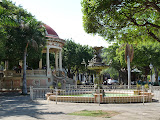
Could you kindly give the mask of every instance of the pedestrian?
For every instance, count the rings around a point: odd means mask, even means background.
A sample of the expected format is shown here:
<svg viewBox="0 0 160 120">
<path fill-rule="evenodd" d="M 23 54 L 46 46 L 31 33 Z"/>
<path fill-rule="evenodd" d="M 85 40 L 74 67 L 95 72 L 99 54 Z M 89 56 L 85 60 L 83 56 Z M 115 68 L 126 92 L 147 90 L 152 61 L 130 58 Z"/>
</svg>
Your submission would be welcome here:
<svg viewBox="0 0 160 120">
<path fill-rule="evenodd" d="M 21 67 L 22 66 L 18 65 L 18 73 L 21 73 Z"/>
</svg>

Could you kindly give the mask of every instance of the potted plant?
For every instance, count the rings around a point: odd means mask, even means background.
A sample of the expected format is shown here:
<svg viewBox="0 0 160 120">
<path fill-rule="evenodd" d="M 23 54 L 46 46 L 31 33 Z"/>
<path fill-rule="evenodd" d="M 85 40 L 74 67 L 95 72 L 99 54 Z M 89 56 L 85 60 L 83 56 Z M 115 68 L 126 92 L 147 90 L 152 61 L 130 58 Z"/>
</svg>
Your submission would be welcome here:
<svg viewBox="0 0 160 120">
<path fill-rule="evenodd" d="M 62 86 L 60 82 L 59 81 L 57 85 L 58 89 L 61 89 L 61 85 Z"/>
<path fill-rule="evenodd" d="M 52 84 L 50 87 L 50 92 L 53 93 L 54 89 Z"/>
</svg>

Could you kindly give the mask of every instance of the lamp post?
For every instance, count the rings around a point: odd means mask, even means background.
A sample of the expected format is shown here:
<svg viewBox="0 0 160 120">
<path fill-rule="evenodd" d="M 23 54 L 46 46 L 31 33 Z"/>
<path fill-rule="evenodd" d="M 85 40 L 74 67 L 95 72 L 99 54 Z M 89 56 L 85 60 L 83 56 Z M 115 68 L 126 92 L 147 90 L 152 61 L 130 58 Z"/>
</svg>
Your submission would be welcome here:
<svg viewBox="0 0 160 120">
<path fill-rule="evenodd" d="M 84 65 L 85 65 L 85 69 L 87 69 L 87 62 L 86 64 L 85 59 L 82 59 L 84 60 L 80 63 Z M 84 83 L 85 81 L 85 84 L 87 80 L 88 82 L 88 78 L 86 72 L 84 75 L 85 79 Z M 86 78 L 85 76 L 86 74 Z"/>
<path fill-rule="evenodd" d="M 149 68 L 150 66 L 151 74 L 151 85 L 152 83 L 152 72 L 153 66 L 150 62 Z"/>
</svg>

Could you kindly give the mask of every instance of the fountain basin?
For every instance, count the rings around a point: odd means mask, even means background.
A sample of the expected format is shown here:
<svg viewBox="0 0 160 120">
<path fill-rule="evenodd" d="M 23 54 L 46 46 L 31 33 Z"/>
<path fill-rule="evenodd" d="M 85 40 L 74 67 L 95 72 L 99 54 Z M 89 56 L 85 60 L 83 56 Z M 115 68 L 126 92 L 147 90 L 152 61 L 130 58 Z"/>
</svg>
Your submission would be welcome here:
<svg viewBox="0 0 160 120">
<path fill-rule="evenodd" d="M 151 102 L 152 100 L 153 95 L 152 93 L 144 92 L 144 95 L 142 92 L 138 95 L 135 95 L 133 91 L 133 93 L 115 93 L 110 92 L 109 94 L 107 93 L 105 93 L 104 97 L 101 93 L 99 94 L 91 94 L 90 91 L 87 95 L 86 93 L 84 94 L 79 94 L 75 95 L 77 94 L 71 95 L 52 95 L 48 96 L 47 100 L 48 99 L 49 100 L 61 102 L 65 102 L 82 103 L 132 103 L 130 102 L 135 103 L 143 102 L 143 98 L 144 96 L 144 101 L 147 102 Z"/>
</svg>

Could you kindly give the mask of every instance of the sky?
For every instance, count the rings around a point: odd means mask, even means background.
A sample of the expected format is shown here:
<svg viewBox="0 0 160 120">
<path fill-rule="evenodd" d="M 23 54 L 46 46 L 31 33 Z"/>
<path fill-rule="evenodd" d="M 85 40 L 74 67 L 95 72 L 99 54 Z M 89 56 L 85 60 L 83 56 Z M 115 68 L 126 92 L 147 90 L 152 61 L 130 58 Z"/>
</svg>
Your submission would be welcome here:
<svg viewBox="0 0 160 120">
<path fill-rule="evenodd" d="M 83 22 L 82 17 L 83 15 L 81 11 L 81 0 L 11 0 L 14 4 L 15 2 L 17 6 L 20 5 L 29 12 L 33 15 L 34 15 L 36 19 L 48 25 L 53 29 L 54 29 L 61 39 L 72 39 L 74 42 L 79 43 L 82 45 L 88 45 L 93 47 L 95 46 L 99 46 L 108 47 L 109 44 L 101 37 L 97 35 L 94 36 L 85 32 L 83 26 Z"/>
</svg>

